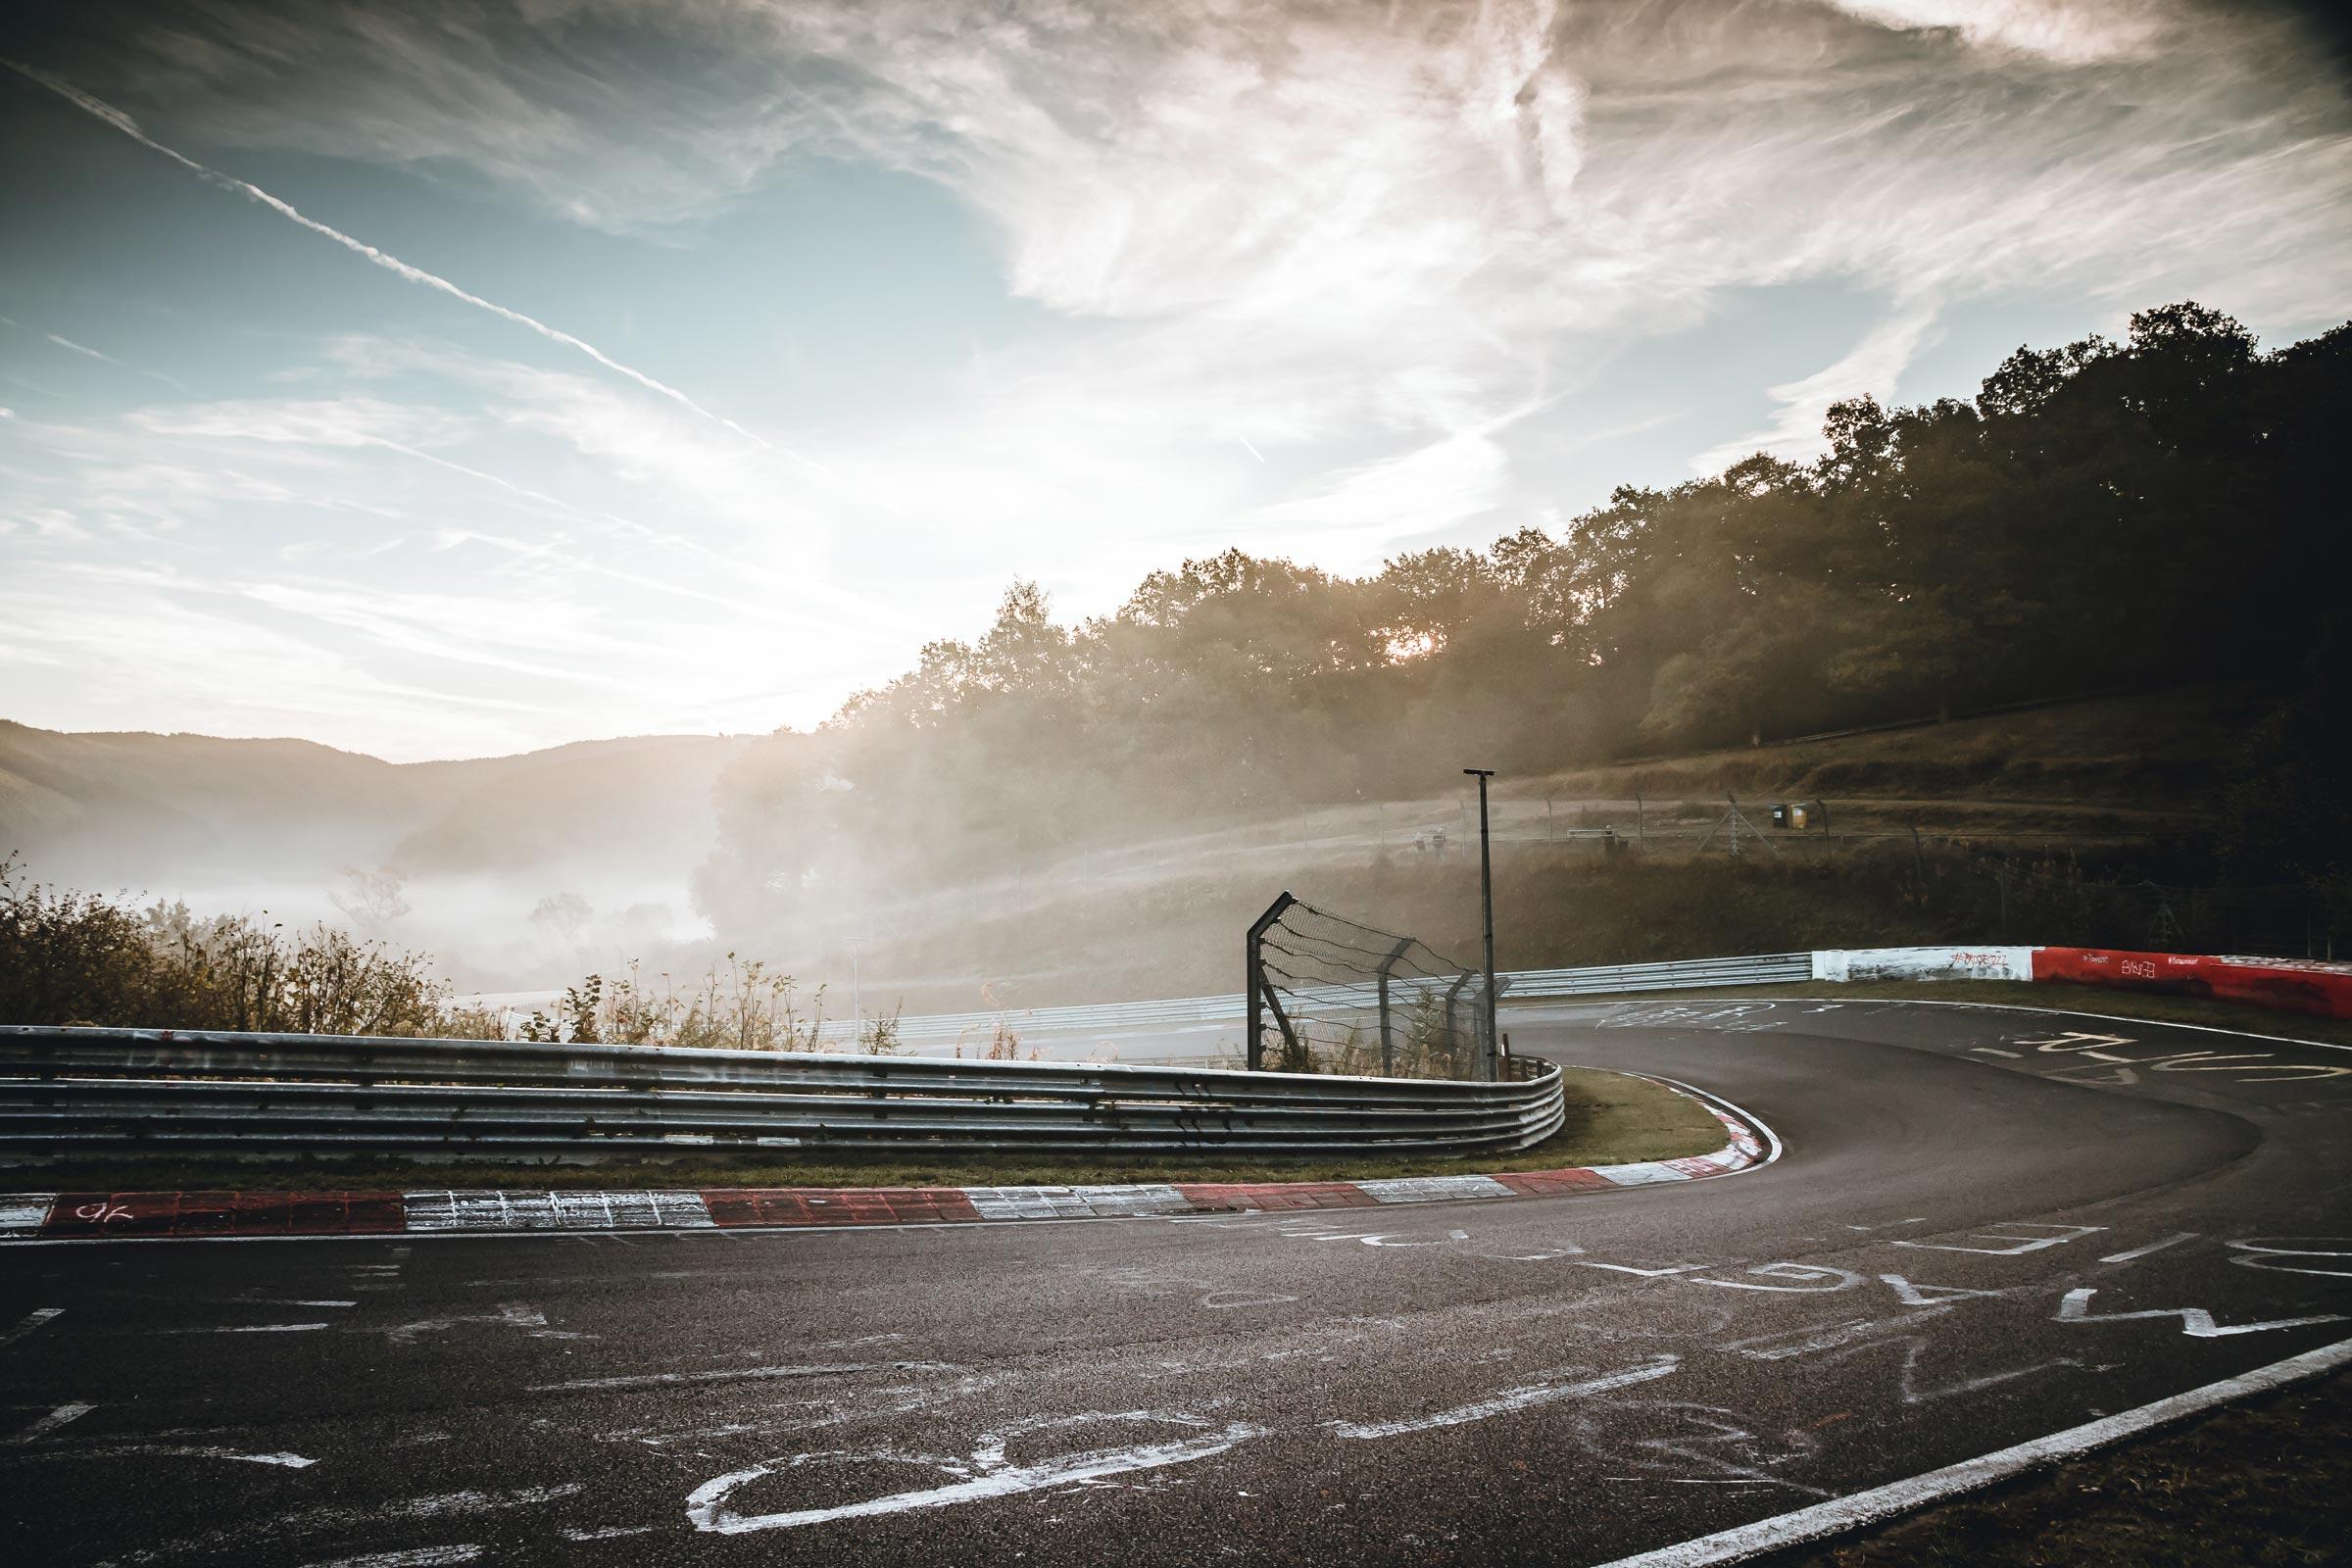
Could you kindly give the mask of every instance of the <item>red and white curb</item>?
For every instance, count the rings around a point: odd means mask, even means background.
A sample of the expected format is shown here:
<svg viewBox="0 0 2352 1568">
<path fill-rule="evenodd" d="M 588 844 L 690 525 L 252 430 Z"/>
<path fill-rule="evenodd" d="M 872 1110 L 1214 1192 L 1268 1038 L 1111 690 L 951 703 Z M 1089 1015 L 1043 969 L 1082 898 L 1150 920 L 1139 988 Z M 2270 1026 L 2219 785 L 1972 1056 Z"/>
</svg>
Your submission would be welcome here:
<svg viewBox="0 0 2352 1568">
<path fill-rule="evenodd" d="M 1699 1102 L 1723 1124 L 1730 1142 L 1712 1153 L 1669 1160 L 1545 1170 L 1341 1182 L 1172 1183 L 1094 1186 L 717 1189 L 654 1191 L 85 1192 L 0 1195 L 0 1244 L 138 1239 L 214 1239 L 673 1230 L 832 1228 L 1250 1213 L 1548 1196 L 1676 1183 L 1734 1174 L 1777 1159 L 1780 1143 L 1759 1120 L 1690 1086 L 1653 1079 Z"/>
</svg>

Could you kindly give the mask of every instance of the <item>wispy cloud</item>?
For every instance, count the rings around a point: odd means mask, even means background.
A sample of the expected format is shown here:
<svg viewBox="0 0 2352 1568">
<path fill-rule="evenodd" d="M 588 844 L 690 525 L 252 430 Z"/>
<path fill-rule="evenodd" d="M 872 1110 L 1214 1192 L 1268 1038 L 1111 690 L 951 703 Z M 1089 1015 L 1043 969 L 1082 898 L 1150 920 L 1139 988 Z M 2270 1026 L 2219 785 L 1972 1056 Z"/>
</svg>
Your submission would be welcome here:
<svg viewBox="0 0 2352 1568">
<path fill-rule="evenodd" d="M 122 363 L 111 356 L 54 333 L 43 333 L 47 341 L 80 355 L 110 364 L 118 365 Z"/>
<path fill-rule="evenodd" d="M 1872 327 L 1853 349 L 1834 363 L 1802 378 L 1767 388 L 1767 394 L 1779 407 L 1771 424 L 1694 455 L 1690 466 L 1700 474 L 1711 474 L 1758 451 L 1793 461 L 1819 450 L 1824 419 L 1832 403 L 1865 395 L 1890 404 L 1898 378 L 1920 351 L 1935 340 L 1936 312 L 1932 304 L 1912 302 Z"/>
<path fill-rule="evenodd" d="M 690 6 L 389 7 L 332 0 L 273 11 L 227 1 L 140 11 L 135 24 L 78 12 L 18 69 L 120 134 L 419 287 L 322 344 L 269 321 L 226 325 L 283 360 L 210 399 L 98 415 L 94 368 L 11 395 L 8 561 L 53 572 L 137 534 L 183 575 L 129 588 L 324 649 L 412 746 L 434 722 L 397 687 L 528 693 L 549 735 L 693 715 L 734 725 L 820 716 L 844 691 L 901 667 L 926 635 L 973 629 L 1007 575 L 1042 575 L 1068 611 L 1104 609 L 1144 570 L 1231 542 L 1352 569 L 1418 541 L 1558 518 L 1623 479 L 1811 449 L 1830 401 L 1897 391 L 1936 337 L 2016 307 L 2089 328 L 2162 298 L 2206 297 L 2270 335 L 2338 319 L 2352 300 L 2352 101 L 2289 12 L 2170 0 L 1238 0 L 1212 7 L 919 0 L 701 0 Z M 215 168 L 282 150 L 395 169 L 402 208 L 349 224 L 425 258 L 432 222 L 469 225 L 465 250 L 566 268 L 613 313 L 592 344 L 355 238 Z M 820 353 L 780 383 L 789 317 L 839 312 L 822 352 L 855 357 L 944 261 L 891 252 L 888 208 L 968 213 L 999 285 L 968 357 L 907 350 L 907 368 L 860 365 L 877 390 L 789 429 L 762 421 L 827 382 Z M 862 222 L 899 274 L 760 312 L 756 290 L 822 289 L 799 254 L 662 275 L 743 279 L 660 308 L 698 355 L 685 391 L 637 368 L 647 265 L 749 243 L 797 246 L 775 219 L 814 211 Z M 92 342 L 137 366 L 147 346 L 95 315 L 58 316 L 56 360 Z M 208 643 L 238 676 L 260 668 L 270 637 L 222 630 Z M 1739 312 L 1753 343 L 1734 370 L 1699 329 Z M 126 703 L 137 673 L 84 639 L 68 641 Z M 549 217 L 598 231 L 579 251 L 546 249 Z M 450 298 L 489 328 L 447 342 Z M 808 446 L 823 471 L 761 441 Z"/>
<path fill-rule="evenodd" d="M 147 148 L 174 162 L 209 182 L 252 200 L 407 280 L 433 289 L 472 307 L 487 312 L 583 355 L 608 369 L 767 451 L 776 452 L 820 470 L 821 466 L 702 406 L 686 393 L 613 358 L 587 341 L 530 316 L 485 299 L 439 275 L 414 266 L 345 232 L 305 216 L 294 207 L 259 187 L 195 161 L 147 135 L 131 117 L 48 73 L 12 60 L 0 59 L 1 64 L 51 91 Z"/>
</svg>

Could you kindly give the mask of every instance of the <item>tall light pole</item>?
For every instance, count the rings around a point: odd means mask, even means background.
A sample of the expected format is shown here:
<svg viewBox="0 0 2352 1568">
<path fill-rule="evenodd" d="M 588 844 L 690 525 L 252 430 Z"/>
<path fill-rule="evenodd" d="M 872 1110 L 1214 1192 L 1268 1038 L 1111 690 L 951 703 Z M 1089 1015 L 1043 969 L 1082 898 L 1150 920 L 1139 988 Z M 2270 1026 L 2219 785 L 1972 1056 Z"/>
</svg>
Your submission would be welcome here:
<svg viewBox="0 0 2352 1568">
<path fill-rule="evenodd" d="M 1493 889 L 1488 796 L 1488 781 L 1494 775 L 1493 769 L 1467 768 L 1463 772 L 1478 779 L 1480 814 L 1481 869 L 1484 938 L 1483 954 L 1485 986 L 1484 1004 L 1485 1041 L 1484 1059 L 1486 1077 L 1492 1082 L 1497 1074 L 1497 1035 Z"/>
</svg>

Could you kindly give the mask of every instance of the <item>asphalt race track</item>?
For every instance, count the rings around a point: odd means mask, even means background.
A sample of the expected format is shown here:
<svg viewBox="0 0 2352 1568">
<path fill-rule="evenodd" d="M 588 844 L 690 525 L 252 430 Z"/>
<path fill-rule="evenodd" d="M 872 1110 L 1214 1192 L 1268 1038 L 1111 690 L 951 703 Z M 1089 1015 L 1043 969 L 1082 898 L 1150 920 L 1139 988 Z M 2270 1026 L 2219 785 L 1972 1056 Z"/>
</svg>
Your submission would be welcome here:
<svg viewBox="0 0 2352 1568">
<path fill-rule="evenodd" d="M 1880 1003 L 1692 1002 L 1514 1009 L 1517 1049 L 1664 1075 L 1717 1092 L 1762 1119 L 1787 1146 L 1779 1162 L 1726 1179 L 1586 1195 L 1363 1211 L 836 1231 L 22 1246 L 0 1251 L 0 1459 L 8 1560 L 20 1564 L 1071 1564 L 1604 1562 L 1911 1476 L 2352 1338 L 2352 1230 L 2341 1118 L 2352 1098 L 2352 1052 L 2073 1015 Z"/>
</svg>

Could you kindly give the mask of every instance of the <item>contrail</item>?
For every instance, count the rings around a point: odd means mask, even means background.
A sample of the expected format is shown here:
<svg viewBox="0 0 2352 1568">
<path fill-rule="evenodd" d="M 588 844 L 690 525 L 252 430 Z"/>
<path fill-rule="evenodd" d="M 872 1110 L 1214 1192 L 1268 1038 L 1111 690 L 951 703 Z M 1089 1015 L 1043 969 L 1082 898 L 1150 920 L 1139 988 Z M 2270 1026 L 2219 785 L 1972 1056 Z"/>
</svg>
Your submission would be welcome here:
<svg viewBox="0 0 2352 1568">
<path fill-rule="evenodd" d="M 588 342 L 524 314 L 497 304 L 303 214 L 293 206 L 248 182 L 205 166 L 153 139 L 128 116 L 69 83 L 20 62 L 0 57 L 0 63 L 122 132 L 143 146 L 169 158 L 209 182 L 266 206 L 303 227 L 331 240 L 407 280 L 430 287 L 577 351 L 601 365 L 754 444 L 832 476 L 823 466 L 769 441 L 726 417 L 710 411 L 683 392 L 615 360 Z"/>
</svg>

